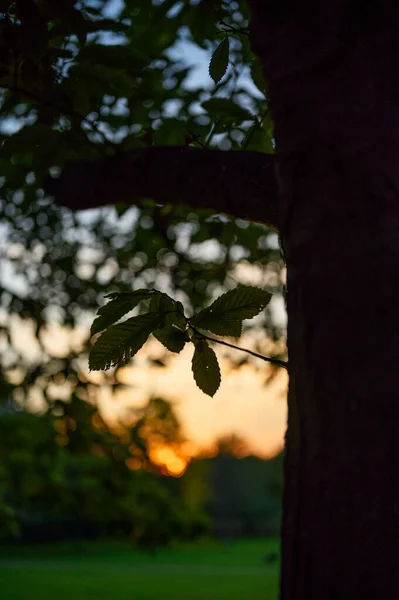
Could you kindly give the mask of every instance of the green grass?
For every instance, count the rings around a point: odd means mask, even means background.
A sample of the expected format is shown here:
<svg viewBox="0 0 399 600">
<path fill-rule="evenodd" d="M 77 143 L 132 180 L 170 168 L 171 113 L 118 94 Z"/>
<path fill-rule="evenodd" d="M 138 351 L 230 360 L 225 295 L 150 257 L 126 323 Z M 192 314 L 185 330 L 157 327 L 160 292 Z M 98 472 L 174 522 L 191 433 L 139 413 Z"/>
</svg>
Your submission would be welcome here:
<svg viewBox="0 0 399 600">
<path fill-rule="evenodd" d="M 65 545 L 50 547 L 0 548 L 0 580 L 1 598 L 5 600 L 226 600 L 277 600 L 278 566 L 274 564 L 270 566 L 264 564 L 262 559 L 266 553 L 277 551 L 278 541 L 269 540 L 240 540 L 228 545 L 211 542 L 182 546 L 160 551 L 154 556 L 138 551 L 123 543 L 109 543 L 85 544 L 82 551 L 74 551 L 71 546 Z"/>
</svg>

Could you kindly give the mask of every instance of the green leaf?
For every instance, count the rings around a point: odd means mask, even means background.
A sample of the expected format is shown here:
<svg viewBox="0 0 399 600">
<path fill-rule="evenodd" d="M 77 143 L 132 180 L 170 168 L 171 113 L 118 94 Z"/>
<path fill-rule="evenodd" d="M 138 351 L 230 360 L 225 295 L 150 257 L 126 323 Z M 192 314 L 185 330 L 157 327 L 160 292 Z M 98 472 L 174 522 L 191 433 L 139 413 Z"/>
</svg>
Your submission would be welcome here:
<svg viewBox="0 0 399 600">
<path fill-rule="evenodd" d="M 265 81 L 263 75 L 261 64 L 258 58 L 254 58 L 251 62 L 250 73 L 253 81 L 257 88 L 265 94 L 265 87 L 266 89 Z"/>
<path fill-rule="evenodd" d="M 200 330 L 207 332 L 211 332 L 217 335 L 238 338 L 241 336 L 242 330 L 242 320 L 230 319 L 229 318 L 219 314 L 211 315 L 202 315 L 200 324 L 192 323 Z"/>
<path fill-rule="evenodd" d="M 225 123 L 241 123 L 244 121 L 253 121 L 254 117 L 250 111 L 231 100 L 227 98 L 212 98 L 201 103 L 201 106 L 206 110 L 210 117 L 216 121 L 221 121 Z"/>
<path fill-rule="evenodd" d="M 195 349 L 192 361 L 192 369 L 194 378 L 197 385 L 204 393 L 212 397 L 219 388 L 221 380 L 220 370 L 217 358 L 215 352 L 209 346 L 205 340 L 193 338 Z"/>
<path fill-rule="evenodd" d="M 90 370 L 105 370 L 120 363 L 123 360 L 127 361 L 138 352 L 147 340 L 149 335 L 158 327 L 161 319 L 160 315 L 152 312 L 146 314 L 133 317 L 119 324 L 111 326 L 101 335 L 92 348 L 89 357 L 89 366 Z"/>
<path fill-rule="evenodd" d="M 210 76 L 217 85 L 225 74 L 227 70 L 229 59 L 229 38 L 226 36 L 222 42 L 218 46 L 214 52 L 211 58 L 209 66 L 209 72 Z"/>
<path fill-rule="evenodd" d="M 90 111 L 91 107 L 91 101 L 89 91 L 83 87 L 75 86 L 74 91 L 71 98 L 72 100 L 73 109 L 79 114 L 83 116 L 87 115 Z"/>
<path fill-rule="evenodd" d="M 219 297 L 216 301 L 193 317 L 191 321 L 194 326 L 218 335 L 229 335 L 235 337 L 239 337 L 241 333 L 242 320 L 252 318 L 263 310 L 267 305 L 272 297 L 270 293 L 258 288 L 246 286 L 240 286 Z"/>
<path fill-rule="evenodd" d="M 97 78 L 101 81 L 108 81 L 109 92 L 114 92 L 123 95 L 123 94 L 130 95 L 134 87 L 134 81 L 129 72 L 127 72 L 123 69 L 112 68 L 104 65 L 87 65 L 91 76 Z"/>
<path fill-rule="evenodd" d="M 171 297 L 164 293 L 152 294 L 150 305 L 150 311 L 159 313 L 163 316 L 165 323 L 172 324 L 184 330 L 186 326 L 186 320 L 184 314 L 184 308 L 181 302 L 173 300 Z"/>
<path fill-rule="evenodd" d="M 206 48 L 205 44 L 206 40 L 213 40 L 217 30 L 215 26 L 218 21 L 222 18 L 221 13 L 222 15 L 221 0 L 213 1 L 198 2 L 194 5 L 186 7 L 181 14 L 181 23 L 189 28 L 192 37 L 195 43 L 202 48 Z M 190 4 L 194 3 L 186 3 Z"/>
<path fill-rule="evenodd" d="M 183 306 L 180 302 L 175 302 L 166 294 L 163 293 L 152 296 L 150 304 L 150 311 L 159 313 L 161 317 L 161 325 L 153 334 L 156 339 L 166 347 L 169 351 L 179 353 L 183 348 L 185 344 L 189 340 L 187 332 L 185 331 L 186 323 Z"/>
<path fill-rule="evenodd" d="M 248 151 L 248 150 L 267 153 L 268 154 L 273 154 L 274 150 L 273 139 L 274 139 L 273 126 L 269 111 L 263 118 L 261 124 L 257 119 L 254 125 L 247 133 L 246 139 L 243 144 L 243 148 Z"/>
<path fill-rule="evenodd" d="M 171 327 L 166 326 L 162 328 L 159 328 L 153 332 L 154 337 L 164 346 L 171 352 L 180 353 L 189 339 L 188 334 L 184 331 Z"/>
<path fill-rule="evenodd" d="M 106 296 L 113 299 L 97 311 L 97 317 L 94 321 L 91 327 L 91 336 L 105 329 L 116 322 L 124 315 L 138 305 L 140 301 L 147 299 L 151 296 L 151 292 L 145 289 L 140 289 L 130 293 L 113 293 Z"/>
<path fill-rule="evenodd" d="M 80 88 L 82 88 L 80 96 L 88 96 L 84 103 L 90 103 L 91 107 L 99 102 L 103 98 L 105 88 L 109 94 L 115 93 L 118 95 L 130 96 L 134 88 L 135 81 L 131 74 L 124 69 L 101 64 L 93 63 L 86 61 L 81 61 L 69 68 L 69 77 L 62 83 L 62 87 L 72 101 L 74 101 L 74 97 Z M 83 110 L 87 110 L 85 104 L 81 114 L 86 114 Z M 83 102 L 80 97 L 79 102 Z"/>
<path fill-rule="evenodd" d="M 124 24 L 119 21 L 112 19 L 102 18 L 104 19 L 98 19 L 94 21 L 86 20 L 86 28 L 87 32 L 110 31 L 118 32 L 123 31 L 128 31 L 128 26 Z"/>
</svg>

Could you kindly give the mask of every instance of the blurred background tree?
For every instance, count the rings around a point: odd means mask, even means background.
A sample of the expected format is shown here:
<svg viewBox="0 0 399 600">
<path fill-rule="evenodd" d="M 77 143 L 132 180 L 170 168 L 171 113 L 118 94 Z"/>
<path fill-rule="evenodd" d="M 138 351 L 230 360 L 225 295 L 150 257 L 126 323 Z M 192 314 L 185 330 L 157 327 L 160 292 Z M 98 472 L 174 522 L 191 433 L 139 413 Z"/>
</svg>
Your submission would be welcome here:
<svg viewBox="0 0 399 600">
<path fill-rule="evenodd" d="M 6 404 L 1 419 L 2 484 L 6 491 L 0 513 L 8 515 L 6 527 L 15 532 L 19 516 L 37 505 L 56 516 L 77 511 L 83 521 L 90 515 L 106 530 L 122 530 L 136 518 L 132 511 L 142 510 L 143 531 L 136 531 L 137 538 L 151 538 L 150 503 L 130 501 L 144 493 L 172 522 L 179 511 L 163 487 L 147 475 L 156 465 L 151 458 L 151 444 L 163 438 L 168 445 L 181 443 L 181 431 L 166 402 L 154 400 L 125 427 L 125 433 L 110 431 L 95 406 L 100 385 L 113 393 L 121 386 L 116 368 L 95 381 L 86 373 L 90 323 L 105 294 L 150 286 L 170 293 L 197 311 L 225 290 L 254 280 L 277 296 L 263 316 L 250 325 L 254 350 L 284 356 L 284 325 L 276 317 L 283 288 L 283 265 L 276 233 L 265 226 L 182 206 L 159 206 L 144 197 L 137 207 L 121 205 L 77 214 L 56 205 L 43 191 L 45 176 L 57 174 L 66 164 L 82 159 L 93 159 L 154 145 L 191 146 L 236 150 L 273 151 L 273 135 L 263 83 L 245 31 L 249 17 L 245 3 L 232 0 L 173 1 L 167 0 L 87 1 L 20 0 L 0 2 L 0 162 L 1 210 L 0 337 L 1 401 Z M 210 55 L 227 34 L 230 42 L 229 68 L 218 85 L 197 75 L 194 56 L 200 50 Z M 43 412 L 41 417 L 9 411 L 10 405 Z M 152 356 L 149 348 L 148 359 L 163 369 L 168 357 Z M 228 357 L 237 368 L 249 359 Z M 43 468 L 50 476 L 45 480 L 38 475 Z"/>
<path fill-rule="evenodd" d="M 209 532 L 210 521 L 201 510 L 190 506 L 168 490 L 160 481 L 161 469 L 147 457 L 146 469 L 136 462 L 151 438 L 152 429 L 145 441 L 140 434 L 142 428 L 161 421 L 174 427 L 176 421 L 168 404 L 160 399 L 151 400 L 142 413 L 149 414 L 149 424 L 143 415 L 133 428 L 113 433 L 94 408 L 73 396 L 70 403 L 57 405 L 57 417 L 49 411 L 41 415 L 15 410 L 10 407 L 0 413 L 0 454 L 2 458 L 0 476 L 2 499 L 2 527 L 0 534 L 3 539 L 29 541 L 52 542 L 64 539 L 81 540 L 105 537 L 129 537 L 146 549 L 168 544 L 174 539 L 191 539 Z M 157 428 L 157 442 L 180 441 L 168 431 L 165 437 Z M 165 407 L 169 409 L 170 420 L 165 420 Z"/>
</svg>

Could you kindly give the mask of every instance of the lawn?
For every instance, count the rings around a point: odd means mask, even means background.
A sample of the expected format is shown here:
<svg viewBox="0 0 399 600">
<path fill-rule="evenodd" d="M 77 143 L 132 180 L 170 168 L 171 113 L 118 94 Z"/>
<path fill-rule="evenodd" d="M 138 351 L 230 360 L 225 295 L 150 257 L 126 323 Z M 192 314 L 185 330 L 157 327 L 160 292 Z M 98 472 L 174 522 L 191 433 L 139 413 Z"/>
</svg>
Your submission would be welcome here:
<svg viewBox="0 0 399 600">
<path fill-rule="evenodd" d="M 0 595 L 3 600 L 208 600 L 276 600 L 278 584 L 278 564 L 266 565 L 263 559 L 268 552 L 275 552 L 278 546 L 277 540 L 240 540 L 227 545 L 211 542 L 203 542 L 195 545 L 183 546 L 160 551 L 154 556 L 135 550 L 125 544 L 85 544 L 79 551 L 67 545 L 50 547 L 0 548 Z"/>
</svg>

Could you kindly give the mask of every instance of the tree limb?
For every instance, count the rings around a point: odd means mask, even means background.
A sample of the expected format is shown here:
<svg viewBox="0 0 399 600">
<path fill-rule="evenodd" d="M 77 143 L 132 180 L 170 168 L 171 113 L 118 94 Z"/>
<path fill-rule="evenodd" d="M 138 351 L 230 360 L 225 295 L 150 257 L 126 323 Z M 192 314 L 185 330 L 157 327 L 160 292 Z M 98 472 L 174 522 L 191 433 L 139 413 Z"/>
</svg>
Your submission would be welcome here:
<svg viewBox="0 0 399 600">
<path fill-rule="evenodd" d="M 45 192 L 55 196 L 57 202 L 74 210 L 79 210 L 120 203 L 135 204 L 144 198 L 149 198 L 160 204 L 185 204 L 195 209 L 208 209 L 229 214 L 235 217 L 261 222 L 277 227 L 278 219 L 277 184 L 273 163 L 273 155 L 254 152 L 223 151 L 172 146 L 168 147 L 151 147 L 129 152 L 118 152 L 110 158 L 102 158 L 95 161 L 81 161 L 67 166 L 57 179 L 46 179 Z"/>
</svg>

